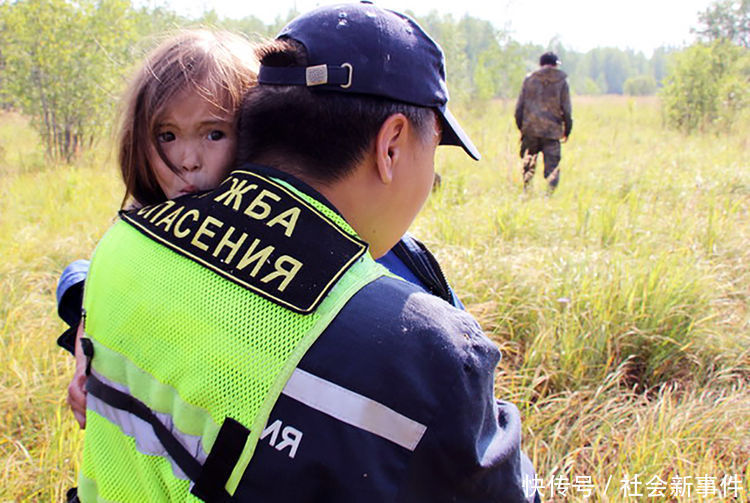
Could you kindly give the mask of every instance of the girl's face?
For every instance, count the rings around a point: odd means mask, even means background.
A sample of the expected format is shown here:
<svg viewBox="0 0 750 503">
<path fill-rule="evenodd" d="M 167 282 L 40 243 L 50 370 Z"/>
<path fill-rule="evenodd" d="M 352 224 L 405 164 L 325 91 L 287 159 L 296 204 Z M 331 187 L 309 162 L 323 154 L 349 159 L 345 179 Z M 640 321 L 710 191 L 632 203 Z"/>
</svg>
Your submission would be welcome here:
<svg viewBox="0 0 750 503">
<path fill-rule="evenodd" d="M 149 159 L 160 187 L 169 200 L 187 194 L 215 188 L 224 178 L 233 162 L 236 148 L 236 135 L 234 117 L 211 104 L 192 90 L 185 90 L 173 98 L 158 121 L 156 131 L 156 139 L 167 159 L 178 168 L 177 172 L 172 171 L 159 155 L 155 146 L 151 145 L 149 153 Z"/>
</svg>

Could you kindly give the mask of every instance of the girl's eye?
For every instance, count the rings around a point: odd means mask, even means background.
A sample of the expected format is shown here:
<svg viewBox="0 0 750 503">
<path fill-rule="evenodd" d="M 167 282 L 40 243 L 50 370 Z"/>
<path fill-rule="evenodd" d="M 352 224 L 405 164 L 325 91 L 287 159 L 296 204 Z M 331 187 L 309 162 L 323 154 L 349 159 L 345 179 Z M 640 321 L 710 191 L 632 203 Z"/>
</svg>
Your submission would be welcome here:
<svg viewBox="0 0 750 503">
<path fill-rule="evenodd" d="M 174 133 L 168 131 L 166 132 L 162 132 L 157 134 L 157 140 L 162 143 L 165 143 L 170 142 L 175 140 L 175 136 Z"/>
<path fill-rule="evenodd" d="M 213 141 L 217 141 L 222 139 L 226 136 L 224 132 L 217 130 L 212 130 L 208 135 L 208 139 L 212 140 Z"/>
</svg>

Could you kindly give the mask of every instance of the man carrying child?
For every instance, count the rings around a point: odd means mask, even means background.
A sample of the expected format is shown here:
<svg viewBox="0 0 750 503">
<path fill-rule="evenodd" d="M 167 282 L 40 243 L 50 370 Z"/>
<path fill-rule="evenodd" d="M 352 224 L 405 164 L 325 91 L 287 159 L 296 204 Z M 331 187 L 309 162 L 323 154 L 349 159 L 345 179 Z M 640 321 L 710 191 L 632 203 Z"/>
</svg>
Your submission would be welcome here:
<svg viewBox="0 0 750 503">
<path fill-rule="evenodd" d="M 86 347 L 91 363 L 88 381 L 87 428 L 78 494 L 82 501 L 184 500 L 189 492 L 206 501 L 340 502 L 523 501 L 534 497 L 523 492 L 523 478 L 533 479 L 533 468 L 520 449 L 521 427 L 518 409 L 494 398 L 494 369 L 501 355 L 470 315 L 390 274 L 373 260 L 390 250 L 408 228 L 430 192 L 434 176 L 434 153 L 438 144 L 459 145 L 475 160 L 479 153 L 448 110 L 443 53 L 411 18 L 364 3 L 322 7 L 292 21 L 274 42 L 261 47 L 259 85 L 247 92 L 240 115 L 238 167 L 215 189 L 124 213 L 98 245 L 86 284 Z"/>
</svg>

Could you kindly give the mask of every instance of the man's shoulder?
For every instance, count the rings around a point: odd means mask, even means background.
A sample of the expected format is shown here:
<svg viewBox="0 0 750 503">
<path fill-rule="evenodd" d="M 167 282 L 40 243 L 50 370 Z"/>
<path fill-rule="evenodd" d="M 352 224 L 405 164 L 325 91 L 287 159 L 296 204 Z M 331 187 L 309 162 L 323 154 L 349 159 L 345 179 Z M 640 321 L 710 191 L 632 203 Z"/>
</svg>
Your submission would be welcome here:
<svg viewBox="0 0 750 503">
<path fill-rule="evenodd" d="M 382 277 L 368 285 L 358 292 L 341 312 L 340 317 L 362 319 L 378 324 L 381 328 L 401 333 L 405 331 L 412 333 L 430 333 L 435 336 L 448 337 L 457 332 L 481 333 L 481 329 L 475 319 L 463 310 L 458 309 L 435 295 L 428 294 L 424 290 L 409 282 L 394 277 Z"/>
<path fill-rule="evenodd" d="M 545 66 L 537 69 L 527 75 L 527 79 L 537 81 L 547 81 L 556 82 L 567 79 L 567 74 L 562 70 L 558 68 L 549 66 Z"/>
<path fill-rule="evenodd" d="M 361 363 L 375 373 L 386 369 L 407 369 L 424 377 L 435 373 L 460 371 L 469 361 L 480 366 L 494 367 L 499 357 L 497 346 L 485 336 L 475 319 L 467 313 L 407 282 L 397 278 L 382 277 L 363 288 L 351 298 L 322 335 L 316 350 L 329 355 L 335 354 L 337 360 L 365 360 Z"/>
<path fill-rule="evenodd" d="M 304 356 L 299 366 L 303 370 L 375 400 L 407 416 L 422 422 L 452 404 L 464 404 L 487 398 L 465 393 L 473 386 L 460 384 L 474 382 L 482 376 L 492 376 L 500 355 L 498 347 L 485 336 L 471 315 L 405 281 L 396 278 L 384 277 L 369 284 L 354 295 Z"/>
</svg>

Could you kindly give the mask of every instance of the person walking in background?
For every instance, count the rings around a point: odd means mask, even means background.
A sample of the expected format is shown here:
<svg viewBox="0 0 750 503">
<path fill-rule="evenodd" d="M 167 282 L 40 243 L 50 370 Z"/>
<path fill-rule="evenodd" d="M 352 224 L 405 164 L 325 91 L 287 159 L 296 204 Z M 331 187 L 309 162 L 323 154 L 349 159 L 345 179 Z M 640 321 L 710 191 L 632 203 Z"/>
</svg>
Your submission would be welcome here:
<svg viewBox="0 0 750 503">
<path fill-rule="evenodd" d="M 558 185 L 560 176 L 559 165 L 561 158 L 561 142 L 567 141 L 572 128 L 572 110 L 568 85 L 566 80 L 567 74 L 556 67 L 561 63 L 554 52 L 546 52 L 540 58 L 540 68 L 525 77 L 515 110 L 515 122 L 521 133 L 520 156 L 523 160 L 523 169 L 524 191 L 528 187 L 535 173 L 537 157 L 539 153 L 543 153 L 545 166 L 544 175 L 549 185 L 549 190 L 553 191 Z"/>
</svg>

